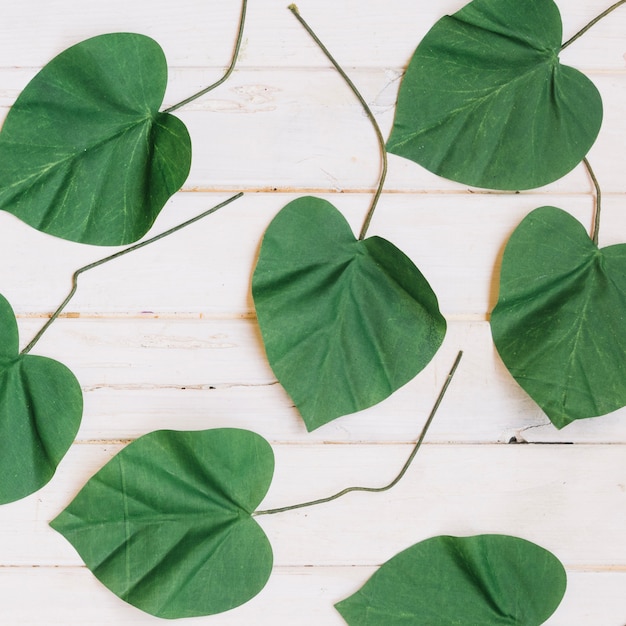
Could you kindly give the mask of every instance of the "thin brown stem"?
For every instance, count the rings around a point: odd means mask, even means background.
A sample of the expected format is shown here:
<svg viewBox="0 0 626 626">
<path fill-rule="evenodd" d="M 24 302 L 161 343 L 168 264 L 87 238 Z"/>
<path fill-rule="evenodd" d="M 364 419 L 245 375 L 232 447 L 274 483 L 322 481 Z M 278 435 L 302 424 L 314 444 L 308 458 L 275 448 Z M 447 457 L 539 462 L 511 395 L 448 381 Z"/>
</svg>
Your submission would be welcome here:
<svg viewBox="0 0 626 626">
<path fill-rule="evenodd" d="M 626 0 L 620 0 L 614 4 L 597 16 L 592 20 L 572 37 L 561 45 L 561 50 L 563 50 L 582 36 L 598 22 L 620 6 L 626 3 Z"/>
<path fill-rule="evenodd" d="M 352 81 L 334 58 L 330 52 L 300 14 L 296 4 L 292 4 L 288 7 L 309 34 L 341 76 L 357 98 L 362 106 L 375 131 L 379 145 L 381 154 L 381 171 L 378 185 L 367 214 L 358 239 L 362 241 L 365 237 L 371 221 L 383 188 L 387 172 L 388 165 L 384 139 L 379 126 L 369 106 Z"/>
<path fill-rule="evenodd" d="M 594 221 L 591 233 L 591 238 L 594 244 L 598 245 L 599 237 L 599 232 L 601 212 L 601 190 L 598 181 L 592 168 L 587 158 L 583 158 L 583 162 L 595 188 L 595 202 Z"/>
<path fill-rule="evenodd" d="M 140 242 L 106 257 L 82 267 L 75 271 L 72 277 L 72 286 L 70 291 L 64 300 L 31 341 L 21 352 L 21 354 L 27 354 L 35 345 L 50 326 L 60 315 L 77 291 L 78 283 L 78 278 L 82 273 L 116 259 L 151 244 L 172 234 L 198 221 L 222 208 L 242 196 L 244 193 L 238 193 L 225 201 L 198 215 L 147 240 Z"/>
<path fill-rule="evenodd" d="M 228 79 L 234 70 L 242 43 L 245 20 L 247 5 L 247 0 L 243 0 L 239 24 L 237 37 L 232 57 L 231 62 L 224 75 L 217 81 L 208 87 L 196 93 L 182 101 L 164 110 L 163 113 L 170 113 L 201 97 L 222 84 Z"/>
<path fill-rule="evenodd" d="M 381 487 L 365 487 L 357 486 L 347 488 L 331 496 L 299 504 L 272 509 L 257 511 L 252 515 L 256 516 L 274 514 L 330 502 L 352 492 L 364 492 L 377 493 L 389 490 L 395 486 L 405 475 L 419 450 L 438 409 L 444 397 L 459 364 L 463 353 L 459 351 L 452 367 L 441 389 L 436 401 L 417 441 L 412 451 L 404 465 L 397 476 L 389 483 Z"/>
</svg>

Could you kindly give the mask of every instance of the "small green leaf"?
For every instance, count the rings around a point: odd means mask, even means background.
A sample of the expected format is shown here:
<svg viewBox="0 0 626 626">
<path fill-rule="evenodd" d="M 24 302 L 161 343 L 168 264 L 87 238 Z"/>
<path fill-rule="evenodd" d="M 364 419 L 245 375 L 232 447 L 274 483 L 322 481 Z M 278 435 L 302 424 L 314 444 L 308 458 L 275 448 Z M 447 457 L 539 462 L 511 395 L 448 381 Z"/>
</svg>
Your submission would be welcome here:
<svg viewBox="0 0 626 626">
<path fill-rule="evenodd" d="M 559 63 L 562 29 L 559 10 L 552 0 L 474 0 L 452 16 L 445 16 L 435 24 L 416 49 L 401 86 L 394 125 L 387 144 L 388 151 L 413 160 L 432 172 L 449 179 L 478 187 L 509 190 L 535 188 L 558 179 L 570 171 L 582 160 L 597 137 L 602 122 L 602 101 L 597 89 L 582 73 Z"/>
<path fill-rule="evenodd" d="M 528 541 L 505 535 L 479 535 L 471 537 L 438 536 L 421 542 L 398 554 L 383 565 L 358 592 L 335 605 L 349 626 L 538 626 L 546 621 L 558 607 L 566 589 L 566 573 L 560 561 L 548 551 Z"/>
<path fill-rule="evenodd" d="M 505 249 L 501 271 L 499 300 L 491 315 L 491 330 L 496 347 L 504 363 L 516 380 L 545 412 L 559 429 L 574 420 L 607 414 L 626 405 L 626 378 L 623 373 L 626 350 L 626 244 L 598 249 L 579 222 L 567 213 L 554 207 L 542 207 L 531 212 L 515 230 Z"/>
<path fill-rule="evenodd" d="M 274 466 L 273 452 L 266 440 L 250 431 L 235 429 L 216 429 L 196 432 L 156 431 L 144 436 L 127 446 L 89 480 L 73 501 L 50 525 L 72 543 L 94 575 L 114 593 L 127 602 L 157 617 L 174 618 L 215 614 L 245 603 L 263 588 L 271 572 L 273 556 L 269 540 L 251 515 L 271 484 Z"/>
<path fill-rule="evenodd" d="M 430 361 L 443 341 L 447 324 L 439 311 L 436 297 L 427 281 L 407 256 L 386 240 L 375 236 L 358 242 L 340 212 L 325 200 L 304 196 L 286 205 L 266 230 L 252 282 L 252 292 L 268 359 L 275 374 L 300 411 L 308 430 L 312 430 L 340 416 L 355 412 L 380 402 L 419 373 Z"/>
<path fill-rule="evenodd" d="M 69 240 L 100 245 L 120 245 L 137 240 L 147 232 L 170 196 L 182 186 L 189 172 L 191 156 L 190 138 L 184 124 L 174 116 L 159 112 L 167 82 L 167 65 L 162 49 L 153 39 L 138 34 L 114 33 L 91 38 L 67 49 L 47 64 L 29 83 L 13 105 L 0 132 L 0 207 L 41 231 Z"/>
<path fill-rule="evenodd" d="M 80 425 L 82 414 L 82 392 L 76 379 L 70 370 L 59 362 L 44 357 L 18 354 L 18 331 L 15 316 L 10 305 L 4 297 L 0 295 L 0 477 L 0 504 L 16 501 L 29 495 L 44 486 L 52 477 L 59 463 L 69 448 Z"/>
</svg>

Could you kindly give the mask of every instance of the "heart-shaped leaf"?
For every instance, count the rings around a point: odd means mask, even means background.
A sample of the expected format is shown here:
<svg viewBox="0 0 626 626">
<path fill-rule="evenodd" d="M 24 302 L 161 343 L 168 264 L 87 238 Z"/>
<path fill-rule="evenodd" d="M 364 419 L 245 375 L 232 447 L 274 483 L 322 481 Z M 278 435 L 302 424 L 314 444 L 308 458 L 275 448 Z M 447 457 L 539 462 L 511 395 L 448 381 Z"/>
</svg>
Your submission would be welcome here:
<svg viewBox="0 0 626 626">
<path fill-rule="evenodd" d="M 602 102 L 596 87 L 577 70 L 560 64 L 558 56 L 561 47 L 562 27 L 559 10 L 552 0 L 474 0 L 452 16 L 445 16 L 434 25 L 416 49 L 401 86 L 394 125 L 387 144 L 388 151 L 413 160 L 432 172 L 449 179 L 478 187 L 509 190 L 535 188 L 561 178 L 582 160 L 597 137 L 602 122 Z"/>
<path fill-rule="evenodd" d="M 48 358 L 26 354 L 19 354 L 17 324 L 12 308 L 5 298 L 0 295 L 0 477 L 0 504 L 16 501 L 38 490 L 51 479 L 59 463 L 69 448 L 80 425 L 82 414 L 82 392 L 76 379 L 70 370 L 60 363 Z"/>
<path fill-rule="evenodd" d="M 546 621 L 559 605 L 566 589 L 566 573 L 560 561 L 548 551 L 523 539 L 504 535 L 480 535 L 469 537 L 438 536 L 421 542 L 398 554 L 383 565 L 358 592 L 335 606 L 350 626 L 475 626 L 479 625 L 538 626 Z"/>
<path fill-rule="evenodd" d="M 114 33 L 91 38 L 71 47 L 49 62 L 28 84 L 11 109 L 0 133 L 0 207 L 41 231 L 69 240 L 100 245 L 119 245 L 137 240 L 148 230 L 170 196 L 182 186 L 189 172 L 191 156 L 190 138 L 184 124 L 174 116 L 159 112 L 167 82 L 167 65 L 162 49 L 150 38 L 138 34 Z"/>
<path fill-rule="evenodd" d="M 89 480 L 73 501 L 50 525 L 72 543 L 95 576 L 123 600 L 155 616 L 166 618 L 188 617 L 213 614 L 228 610 L 248 601 L 263 588 L 271 572 L 273 557 L 268 539 L 251 514 L 265 495 L 273 475 L 274 459 L 271 447 L 263 438 L 249 431 L 236 429 L 215 429 L 195 432 L 157 431 L 144 436 L 127 446 Z"/>
<path fill-rule="evenodd" d="M 515 379 L 541 407 L 558 429 L 577 419 L 603 415 L 626 405 L 626 378 L 623 371 L 626 358 L 626 325 L 623 320 L 626 309 L 626 243 L 598 249 L 579 222 L 567 213 L 554 207 L 542 207 L 531 212 L 514 231 L 505 249 L 501 271 L 499 300 L 491 315 L 492 336 L 501 358 Z"/>
<path fill-rule="evenodd" d="M 340 416 L 355 412 L 380 402 L 419 373 L 430 361 L 443 341 L 447 324 L 439 311 L 436 297 L 427 281 L 407 256 L 386 240 L 375 236 L 358 242 L 341 213 L 327 201 L 312 197 L 303 197 L 291 202 L 280 211 L 266 231 L 252 282 L 252 291 L 264 344 L 271 367 L 301 413 L 308 430 L 312 430 Z"/>
</svg>

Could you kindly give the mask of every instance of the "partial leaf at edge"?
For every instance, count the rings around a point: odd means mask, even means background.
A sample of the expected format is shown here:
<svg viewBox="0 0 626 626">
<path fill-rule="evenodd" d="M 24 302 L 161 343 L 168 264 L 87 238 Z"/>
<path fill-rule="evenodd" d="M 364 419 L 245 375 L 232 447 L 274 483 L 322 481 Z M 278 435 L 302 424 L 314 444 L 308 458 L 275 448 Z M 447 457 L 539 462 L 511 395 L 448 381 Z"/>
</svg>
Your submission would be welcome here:
<svg viewBox="0 0 626 626">
<path fill-rule="evenodd" d="M 386 145 L 389 152 L 411 159 L 435 174 L 465 184 L 484 188 L 514 190 L 535 188 L 559 179 L 580 163 L 597 137 L 602 121 L 602 101 L 597 89 L 580 71 L 559 63 L 562 27 L 559 11 L 553 0 L 474 0 L 453 15 L 441 18 L 427 34 L 417 48 L 402 81 L 393 129 Z"/>
<path fill-rule="evenodd" d="M 0 209 L 6 210 L 40 231 L 69 240 L 100 245 L 118 245 L 133 242 L 146 233 L 170 196 L 182 186 L 189 172 L 191 156 L 190 138 L 184 124 L 174 116 L 159 112 L 167 82 L 167 67 L 163 51 L 155 41 L 143 35 L 128 33 L 112 33 L 91 38 L 69 48 L 50 61 L 29 83 L 13 105 L 0 132 Z"/>
<path fill-rule="evenodd" d="M 268 490 L 273 474 L 274 460 L 271 448 L 265 439 L 250 431 L 225 428 L 194 432 L 158 431 L 145 435 L 126 447 L 89 480 L 69 506 L 51 523 L 77 550 L 87 566 L 102 583 L 123 600 L 157 617 L 174 618 L 208 615 L 226 611 L 248 601 L 263 588 L 272 570 L 272 551 L 268 539 L 251 515 Z"/>
<path fill-rule="evenodd" d="M 52 359 L 35 355 L 18 353 L 18 331 L 14 313 L 8 301 L 0 294 L 0 477 L 0 504 L 17 501 L 37 491 L 50 480 L 73 441 L 80 425 L 83 407 L 82 391 L 76 378 L 66 366 Z"/>
<path fill-rule="evenodd" d="M 504 363 L 516 380 L 544 411 L 559 429 L 574 420 L 603 415 L 626 406 L 626 378 L 624 374 L 626 351 L 626 243 L 598 249 L 579 222 L 563 210 L 553 207 L 541 207 L 530 213 L 515 230 L 505 248 L 501 270 L 499 300 L 491 315 L 491 329 L 495 345 Z"/>
<path fill-rule="evenodd" d="M 538 626 L 546 621 L 558 607 L 566 589 L 566 573 L 560 561 L 544 548 L 522 539 L 504 535 L 480 535 L 469 537 L 439 536 L 420 542 L 398 554 L 381 566 L 359 591 L 334 606 L 350 626 L 476 626 Z"/>
</svg>

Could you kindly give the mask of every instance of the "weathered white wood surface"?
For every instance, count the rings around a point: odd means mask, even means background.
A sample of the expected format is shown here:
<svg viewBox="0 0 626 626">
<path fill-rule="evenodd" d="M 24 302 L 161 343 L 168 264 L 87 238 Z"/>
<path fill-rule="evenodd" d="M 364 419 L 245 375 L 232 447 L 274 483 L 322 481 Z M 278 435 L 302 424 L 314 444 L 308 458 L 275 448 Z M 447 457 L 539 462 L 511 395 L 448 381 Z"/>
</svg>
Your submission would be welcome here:
<svg viewBox="0 0 626 626">
<path fill-rule="evenodd" d="M 158 428 L 198 429 L 231 426 L 253 429 L 273 443 L 278 468 L 264 506 L 273 507 L 324 496 L 350 485 L 388 483 L 403 463 L 458 349 L 466 351 L 462 365 L 413 468 L 395 489 L 384 494 L 354 494 L 326 506 L 260 518 L 275 550 L 276 568 L 266 588 L 248 604 L 223 615 L 180 621 L 186 624 L 332 625 L 344 623 L 331 605 L 356 590 L 381 562 L 417 541 L 438 534 L 504 533 L 525 537 L 553 551 L 567 565 L 569 584 L 565 600 L 548 624 L 555 626 L 625 626 L 626 614 L 626 410 L 557 430 L 512 380 L 497 357 L 490 338 L 488 316 L 497 296 L 497 275 L 504 242 L 523 216 L 535 207 L 555 204 L 590 225 L 593 205 L 592 186 L 582 167 L 544 189 L 518 194 L 485 193 L 442 180 L 410 162 L 391 156 L 388 184 L 369 232 L 392 240 L 412 258 L 431 282 L 450 325 L 444 345 L 426 370 L 382 404 L 308 433 L 265 361 L 250 294 L 250 277 L 264 228 L 286 202 L 305 193 L 317 193 L 337 204 L 357 231 L 366 212 L 378 174 L 379 159 L 374 135 L 354 98 L 286 8 L 286 0 L 252 0 L 238 70 L 222 87 L 179 112 L 191 131 L 194 148 L 193 169 L 183 191 L 170 200 L 152 231 L 154 235 L 243 190 L 244 198 L 173 237 L 81 276 L 79 291 L 67 312 L 39 342 L 36 352 L 62 360 L 77 374 L 85 394 L 85 414 L 78 437 L 51 483 L 25 500 L 0 507 L 0 624 L 9 626 L 151 624 L 159 622 L 117 599 L 90 576 L 69 544 L 47 526 L 88 478 L 128 441 Z M 174 103 L 218 78 L 232 51 L 239 1 L 112 0 L 86 3 L 73 0 L 3 2 L 0 24 L 0 116 L 4 115 L 28 80 L 51 57 L 84 38 L 109 31 L 137 31 L 160 41 L 171 65 L 167 103 Z M 300 0 L 299 8 L 360 87 L 387 135 L 401 75 L 416 44 L 438 18 L 463 6 L 464 0 L 345 0 Z M 626 115 L 626 6 L 603 21 L 563 53 L 563 61 L 586 71 L 601 91 L 605 109 L 604 127 L 589 156 L 605 193 L 601 245 L 619 243 L 626 239 Z M 35 232 L 8 214 L 0 213 L 0 291 L 15 306 L 24 345 L 66 294 L 73 270 L 114 251 L 60 241 Z M 560 0 L 566 39 L 606 7 L 606 0 Z"/>
</svg>

